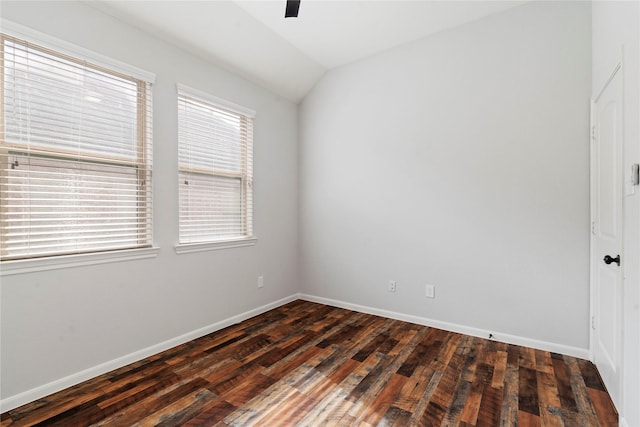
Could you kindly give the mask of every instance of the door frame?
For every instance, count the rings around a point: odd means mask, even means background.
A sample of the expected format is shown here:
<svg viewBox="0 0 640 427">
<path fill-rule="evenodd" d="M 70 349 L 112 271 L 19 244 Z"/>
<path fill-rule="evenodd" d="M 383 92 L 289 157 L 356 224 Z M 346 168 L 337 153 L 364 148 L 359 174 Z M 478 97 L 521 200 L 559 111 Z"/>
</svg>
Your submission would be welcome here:
<svg viewBox="0 0 640 427">
<path fill-rule="evenodd" d="M 595 151 L 596 131 L 596 104 L 613 79 L 619 74 L 621 79 L 623 102 L 622 108 L 624 109 L 624 90 L 623 55 L 621 54 L 620 59 L 607 79 L 601 87 L 596 96 L 591 99 L 590 110 L 589 144 L 590 150 L 590 228 L 589 232 L 590 238 L 590 305 L 589 328 L 589 359 L 595 363 L 595 333 L 597 320 L 596 315 L 596 283 L 597 265 L 602 262 L 597 251 L 596 239 L 597 215 L 596 171 L 596 155 Z M 624 308 L 623 299 L 625 258 L 624 253 L 624 241 L 620 248 L 620 256 L 622 261 L 620 266 L 621 288 L 619 293 L 621 316 L 620 347 L 619 367 L 620 371 L 618 388 L 616 392 L 619 401 L 614 403 L 619 413 L 622 409 L 624 388 L 623 384 L 624 372 L 624 358 L 623 354 L 624 346 Z M 625 225 L 624 221 L 625 189 L 624 174 L 620 178 L 620 188 L 622 203 L 622 209 L 620 213 L 620 219 L 622 236 L 624 236 Z M 621 157 L 624 165 L 624 131 L 620 143 Z M 620 112 L 624 124 L 624 110 Z M 623 165 L 619 173 L 623 173 Z"/>
</svg>

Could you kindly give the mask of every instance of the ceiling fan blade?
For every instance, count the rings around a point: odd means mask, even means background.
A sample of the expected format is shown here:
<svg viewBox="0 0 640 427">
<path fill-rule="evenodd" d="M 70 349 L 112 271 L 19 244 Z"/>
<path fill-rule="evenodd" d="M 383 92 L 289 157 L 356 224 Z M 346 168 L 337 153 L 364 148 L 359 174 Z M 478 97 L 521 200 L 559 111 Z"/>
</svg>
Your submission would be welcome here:
<svg viewBox="0 0 640 427">
<path fill-rule="evenodd" d="M 285 18 L 292 17 L 298 17 L 298 13 L 300 4 L 300 0 L 287 0 L 286 4 L 285 17 Z"/>
</svg>

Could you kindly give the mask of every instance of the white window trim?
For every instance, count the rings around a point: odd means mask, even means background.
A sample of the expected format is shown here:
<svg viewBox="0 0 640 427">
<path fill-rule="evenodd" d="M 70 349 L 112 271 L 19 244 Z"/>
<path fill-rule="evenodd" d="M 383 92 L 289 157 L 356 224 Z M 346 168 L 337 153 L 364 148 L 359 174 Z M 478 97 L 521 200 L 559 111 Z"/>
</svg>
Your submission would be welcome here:
<svg viewBox="0 0 640 427">
<path fill-rule="evenodd" d="M 29 259 L 7 260 L 0 262 L 0 277 L 43 271 L 62 269 L 127 261 L 153 258 L 157 257 L 160 248 L 156 246 L 151 247 L 64 255 Z M 0 18 L 0 27 L 3 33 L 76 58 L 87 61 L 153 84 L 155 80 L 155 74 L 90 50 L 19 24 L 4 18 Z"/>
<path fill-rule="evenodd" d="M 176 254 L 182 254 L 240 247 L 251 246 L 255 245 L 258 240 L 254 233 L 250 236 L 225 238 L 218 240 L 202 242 L 178 243 L 175 246 Z M 251 119 L 255 119 L 256 115 L 255 111 L 222 98 L 217 97 L 208 93 L 177 82 L 176 87 L 176 95 L 183 93 L 206 101 L 218 106 L 247 117 Z"/>
<path fill-rule="evenodd" d="M 255 111 L 221 98 L 212 95 L 206 92 L 178 83 L 176 86 L 177 88 L 177 93 L 181 92 L 207 101 L 218 106 L 229 110 L 238 114 L 246 116 L 252 119 L 255 119 L 256 115 Z"/>
<path fill-rule="evenodd" d="M 16 23 L 3 18 L 0 21 L 0 28 L 2 28 L 2 32 L 13 37 L 25 40 L 60 53 L 110 69 L 153 84 L 155 80 L 155 74 L 131 65 L 100 54 L 85 48 Z"/>
<path fill-rule="evenodd" d="M 0 277 L 43 271 L 78 267 L 102 264 L 135 260 L 153 258 L 157 257 L 160 250 L 159 246 L 158 247 L 143 248 L 81 254 L 64 255 L 41 258 L 27 259 L 4 261 L 0 264 Z"/>
<path fill-rule="evenodd" d="M 189 253 L 224 249 L 240 247 L 251 246 L 255 245 L 258 240 L 255 236 L 250 237 L 246 237 L 234 239 L 228 239 L 217 241 L 213 241 L 197 243 L 176 244 L 175 247 L 176 254 L 184 254 Z"/>
</svg>

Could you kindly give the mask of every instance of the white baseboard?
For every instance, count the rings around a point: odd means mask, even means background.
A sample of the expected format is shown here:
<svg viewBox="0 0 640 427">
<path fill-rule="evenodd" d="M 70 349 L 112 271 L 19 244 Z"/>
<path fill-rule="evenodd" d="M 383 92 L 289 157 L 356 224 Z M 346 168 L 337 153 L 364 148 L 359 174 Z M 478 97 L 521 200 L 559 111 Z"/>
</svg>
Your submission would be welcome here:
<svg viewBox="0 0 640 427">
<path fill-rule="evenodd" d="M 380 316 L 409 322 L 473 336 L 485 338 L 489 337 L 489 331 L 462 325 L 425 318 L 321 297 L 298 293 L 273 302 L 182 335 L 104 363 L 12 396 L 0 400 L 0 414 L 7 411 L 111 371 L 216 331 L 250 318 L 298 299 L 314 302 Z M 540 349 L 586 359 L 589 355 L 589 350 L 585 349 L 546 342 L 528 338 L 491 332 L 497 341 Z M 620 426 L 626 427 L 622 418 Z"/>
<path fill-rule="evenodd" d="M 584 359 L 589 359 L 589 350 L 585 348 L 581 348 L 537 340 L 529 338 L 506 334 L 503 334 L 477 328 L 401 313 L 355 304 L 337 300 L 305 294 L 299 294 L 298 297 L 304 300 L 380 316 L 409 322 L 482 338 L 488 338 L 491 332 L 494 340 L 511 344 L 528 347 L 572 356 Z"/>
<path fill-rule="evenodd" d="M 300 298 L 296 293 L 287 297 L 215 323 L 154 345 L 87 369 L 26 391 L 0 400 L 0 414 L 64 389 L 153 355 L 219 330 L 283 305 Z"/>
</svg>

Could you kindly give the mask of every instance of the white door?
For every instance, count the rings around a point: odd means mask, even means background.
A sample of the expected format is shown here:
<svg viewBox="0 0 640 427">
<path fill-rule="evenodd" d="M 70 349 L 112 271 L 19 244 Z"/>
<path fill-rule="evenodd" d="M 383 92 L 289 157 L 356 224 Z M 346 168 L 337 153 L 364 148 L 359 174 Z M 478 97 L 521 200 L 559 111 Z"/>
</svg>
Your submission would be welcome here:
<svg viewBox="0 0 640 427">
<path fill-rule="evenodd" d="M 622 219 L 623 188 L 622 153 L 622 70 L 618 65 L 607 83 L 593 103 L 592 114 L 592 161 L 591 165 L 592 187 L 592 306 L 593 348 L 595 363 L 616 406 L 620 407 L 621 368 L 622 310 L 622 266 L 624 262 L 622 251 L 623 226 Z"/>
</svg>

